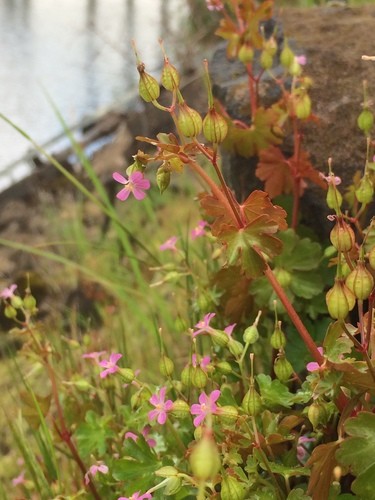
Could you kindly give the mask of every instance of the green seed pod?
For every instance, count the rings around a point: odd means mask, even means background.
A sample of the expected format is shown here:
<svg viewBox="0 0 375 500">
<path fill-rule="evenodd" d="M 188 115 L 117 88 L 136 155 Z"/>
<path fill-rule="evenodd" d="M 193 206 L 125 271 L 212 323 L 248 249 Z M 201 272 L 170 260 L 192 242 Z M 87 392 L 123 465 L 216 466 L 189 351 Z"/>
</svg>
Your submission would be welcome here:
<svg viewBox="0 0 375 500">
<path fill-rule="evenodd" d="M 244 348 L 242 344 L 238 341 L 231 339 L 230 339 L 228 344 L 227 346 L 229 350 L 233 356 L 237 357 L 241 356 L 242 353 Z"/>
<path fill-rule="evenodd" d="M 190 407 L 184 400 L 178 399 L 173 402 L 173 406 L 171 411 L 171 415 L 177 418 L 181 419 L 186 417 L 191 414 L 190 413 Z"/>
<path fill-rule="evenodd" d="M 253 48 L 250 44 L 247 43 L 243 44 L 239 50 L 238 54 L 238 58 L 243 64 L 247 64 L 252 62 L 254 57 L 254 50 Z"/>
<path fill-rule="evenodd" d="M 199 388 L 203 388 L 206 386 L 208 379 L 206 372 L 199 366 L 195 367 L 193 367 L 192 371 L 191 382 L 193 386 Z"/>
<path fill-rule="evenodd" d="M 274 272 L 275 276 L 277 280 L 283 288 L 287 288 L 290 284 L 292 279 L 291 273 L 286 270 L 282 268 L 276 268 Z"/>
<path fill-rule="evenodd" d="M 12 319 L 16 318 L 17 314 L 17 310 L 12 306 L 10 304 L 6 304 L 4 310 L 4 314 L 6 318 Z"/>
<path fill-rule="evenodd" d="M 169 91 L 172 91 L 178 88 L 180 83 L 180 76 L 176 67 L 171 64 L 168 59 L 165 59 L 161 77 L 161 82 L 165 89 Z"/>
<path fill-rule="evenodd" d="M 371 268 L 375 270 L 375 246 L 373 246 L 369 253 L 368 257 L 369 259 L 369 263 L 371 267 Z"/>
<path fill-rule="evenodd" d="M 274 367 L 274 371 L 277 377 L 281 382 L 285 382 L 289 380 L 294 371 L 292 366 L 288 360 L 286 359 L 285 355 L 282 355 L 275 360 Z"/>
<path fill-rule="evenodd" d="M 316 401 L 311 404 L 308 410 L 308 418 L 313 426 L 314 430 L 318 427 L 318 426 L 323 425 L 327 422 L 327 412 L 324 404 Z"/>
<path fill-rule="evenodd" d="M 374 123 L 374 116 L 372 112 L 368 109 L 363 109 L 359 116 L 358 117 L 357 122 L 358 126 L 362 132 L 363 131 L 366 135 L 368 135 L 372 128 Z"/>
<path fill-rule="evenodd" d="M 326 302 L 328 309 L 328 311 L 332 318 L 337 319 L 345 319 L 347 315 L 354 307 L 356 300 L 354 295 L 351 290 L 347 287 L 343 281 L 337 278 L 336 277 L 334 285 L 326 294 Z"/>
<path fill-rule="evenodd" d="M 182 485 L 182 481 L 181 477 L 172 477 L 168 480 L 165 488 L 164 489 L 164 495 L 169 496 L 175 495 L 181 489 Z"/>
<path fill-rule="evenodd" d="M 199 480 L 207 481 L 213 479 L 219 472 L 221 464 L 219 451 L 215 442 L 211 436 L 206 432 L 194 447 L 189 458 L 190 465 L 194 476 Z"/>
<path fill-rule="evenodd" d="M 179 111 L 177 121 L 180 130 L 183 135 L 189 138 L 191 137 L 195 137 L 201 132 L 202 128 L 202 119 L 200 115 L 197 111 L 192 108 L 188 107 L 184 101 L 183 103 L 179 105 Z"/>
<path fill-rule="evenodd" d="M 360 181 L 359 185 L 355 192 L 356 197 L 359 202 L 365 204 L 369 204 L 372 200 L 373 199 L 374 189 L 372 181 L 370 179 L 368 174 L 365 174 Z"/>
<path fill-rule="evenodd" d="M 175 477 L 178 475 L 178 471 L 175 467 L 171 466 L 166 466 L 162 467 L 153 473 L 158 477 L 168 478 L 171 477 Z"/>
<path fill-rule="evenodd" d="M 259 332 L 257 327 L 253 324 L 245 329 L 243 336 L 243 339 L 246 344 L 254 344 L 259 338 Z"/>
<path fill-rule="evenodd" d="M 374 280 L 372 275 L 365 265 L 362 261 L 358 261 L 356 268 L 347 276 L 345 283 L 347 287 L 351 290 L 357 299 L 362 300 L 366 300 L 369 296 L 374 286 Z"/>
<path fill-rule="evenodd" d="M 274 36 L 272 36 L 264 42 L 264 49 L 267 51 L 273 56 L 276 54 L 277 50 L 277 42 Z"/>
<path fill-rule="evenodd" d="M 223 142 L 227 134 L 228 130 L 228 126 L 226 121 L 224 117 L 217 112 L 213 107 L 208 112 L 203 121 L 203 133 L 207 141 L 215 144 L 219 144 Z"/>
<path fill-rule="evenodd" d="M 188 324 L 185 319 L 180 316 L 178 316 L 175 321 L 174 324 L 175 328 L 177 333 L 185 332 L 187 330 L 188 326 Z"/>
<path fill-rule="evenodd" d="M 273 64 L 273 57 L 271 53 L 267 50 L 263 50 L 261 54 L 260 60 L 260 64 L 262 68 L 266 70 L 271 68 Z"/>
<path fill-rule="evenodd" d="M 139 94 L 142 99 L 147 102 L 151 102 L 158 99 L 160 95 L 160 89 L 159 84 L 156 79 L 149 74 L 145 72 L 145 65 L 141 62 L 137 67 L 140 76 L 139 85 Z"/>
<path fill-rule="evenodd" d="M 143 403 L 148 402 L 152 395 L 151 391 L 147 388 L 143 388 L 132 395 L 130 400 L 131 404 L 131 408 L 134 409 L 140 407 Z"/>
<path fill-rule="evenodd" d="M 295 55 L 288 45 L 287 41 L 284 41 L 284 46 L 281 52 L 280 57 L 280 62 L 282 66 L 288 69 L 291 66 L 295 59 Z"/>
<path fill-rule="evenodd" d="M 214 344 L 220 346 L 220 347 L 224 347 L 228 344 L 229 340 L 229 337 L 224 331 L 215 329 L 215 330 L 210 333 L 210 336 Z"/>
<path fill-rule="evenodd" d="M 159 369 L 161 374 L 167 377 L 171 376 L 174 370 L 174 364 L 172 360 L 168 357 L 164 355 L 162 355 L 162 356 L 159 363 Z"/>
<path fill-rule="evenodd" d="M 261 398 L 259 394 L 252 385 L 249 390 L 245 395 L 242 402 L 242 408 L 243 408 L 245 412 L 251 416 L 255 416 L 259 413 L 262 406 L 262 403 Z"/>
<path fill-rule="evenodd" d="M 26 294 L 25 299 L 24 297 L 23 304 L 25 309 L 31 312 L 34 312 L 36 309 L 37 302 L 34 296 L 30 294 Z"/>
<path fill-rule="evenodd" d="M 128 368 L 120 368 L 119 372 L 125 383 L 130 383 L 135 379 L 135 375 L 134 371 Z"/>
<path fill-rule="evenodd" d="M 161 194 L 167 189 L 170 183 L 171 175 L 169 171 L 164 169 L 163 167 L 159 167 L 156 174 L 156 181 Z"/>
<path fill-rule="evenodd" d="M 10 300 L 11 305 L 16 309 L 23 307 L 23 302 L 22 298 L 16 295 L 13 295 Z"/>
<path fill-rule="evenodd" d="M 281 328 L 281 323 L 280 320 L 276 326 L 275 325 L 275 330 L 271 336 L 270 341 L 271 346 L 275 349 L 278 350 L 285 347 L 286 343 L 286 338 L 284 333 Z"/>
<path fill-rule="evenodd" d="M 219 418 L 224 422 L 230 424 L 236 422 L 238 417 L 238 411 L 236 407 L 229 405 L 224 406 L 220 407 L 219 412 Z"/>
<path fill-rule="evenodd" d="M 301 75 L 302 71 L 302 68 L 298 61 L 296 57 L 294 57 L 289 67 L 288 68 L 288 73 L 292 76 L 297 76 Z"/>
<path fill-rule="evenodd" d="M 225 361 L 220 361 L 220 362 L 216 364 L 216 366 L 217 370 L 218 370 L 224 374 L 228 374 L 232 372 L 232 369 L 231 364 Z"/>
<path fill-rule="evenodd" d="M 181 381 L 184 385 L 188 387 L 192 384 L 192 380 L 193 368 L 191 365 L 188 365 L 184 367 L 181 373 Z"/>
<path fill-rule="evenodd" d="M 307 118 L 311 115 L 311 100 L 308 94 L 304 94 L 299 97 L 296 101 L 295 106 L 295 113 L 297 117 L 298 118 L 302 120 L 306 119 Z"/>
<path fill-rule="evenodd" d="M 347 252 L 351 250 L 355 242 L 355 236 L 353 231 L 350 225 L 343 220 L 344 219 L 339 218 L 331 231 L 330 236 L 330 240 L 333 246 L 339 251 L 343 252 Z"/>
<path fill-rule="evenodd" d="M 237 479 L 232 476 L 227 475 L 223 477 L 221 484 L 221 500 L 243 500 L 245 496 L 245 491 L 243 483 L 239 482 Z"/>
<path fill-rule="evenodd" d="M 327 194 L 326 198 L 327 206 L 331 209 L 338 211 L 342 204 L 342 196 L 337 187 L 330 183 L 328 186 Z"/>
</svg>

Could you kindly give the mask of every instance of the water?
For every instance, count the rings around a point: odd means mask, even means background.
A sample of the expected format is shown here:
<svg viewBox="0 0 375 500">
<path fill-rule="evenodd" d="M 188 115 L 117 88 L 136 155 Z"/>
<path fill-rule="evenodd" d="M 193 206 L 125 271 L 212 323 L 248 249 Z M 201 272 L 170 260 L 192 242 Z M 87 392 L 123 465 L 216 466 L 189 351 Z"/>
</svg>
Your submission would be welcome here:
<svg viewBox="0 0 375 500">
<path fill-rule="evenodd" d="M 43 144 L 61 132 L 61 128 L 43 92 L 44 87 L 70 125 L 78 123 L 84 118 L 114 105 L 122 105 L 134 92 L 138 80 L 134 55 L 131 49 L 131 40 L 135 39 L 142 58 L 151 73 L 160 67 L 162 59 L 158 39 L 163 38 L 168 49 L 168 40 L 173 40 L 173 34 L 180 31 L 187 14 L 186 0 L 0 0 L 0 42 L 1 52 L 0 75 L 0 112 L 16 123 L 34 138 L 39 144 Z M 25 155 L 30 147 L 26 140 L 4 123 L 0 121 L 0 189 L 26 175 L 30 167 L 23 162 L 12 166 L 5 176 L 5 168 Z"/>
</svg>

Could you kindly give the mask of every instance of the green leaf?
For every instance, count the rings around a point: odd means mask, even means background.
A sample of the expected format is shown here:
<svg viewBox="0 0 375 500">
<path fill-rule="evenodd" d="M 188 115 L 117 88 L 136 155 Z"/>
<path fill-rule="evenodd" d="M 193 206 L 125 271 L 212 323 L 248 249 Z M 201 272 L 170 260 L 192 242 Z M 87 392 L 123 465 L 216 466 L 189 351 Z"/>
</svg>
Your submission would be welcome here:
<svg viewBox="0 0 375 500">
<path fill-rule="evenodd" d="M 311 500 L 312 498 L 311 496 L 307 495 L 305 491 L 304 490 L 300 488 L 296 488 L 291 491 L 290 492 L 287 498 L 287 500 Z"/>
<path fill-rule="evenodd" d="M 262 374 L 256 376 L 261 396 L 265 405 L 269 408 L 274 408 L 280 406 L 288 408 L 292 406 L 293 400 L 293 394 L 290 393 L 287 387 L 282 384 L 279 380 L 272 380 L 270 376 Z"/>
<path fill-rule="evenodd" d="M 305 476 L 309 476 L 310 472 L 308 468 L 304 467 L 294 467 L 286 466 L 282 464 L 270 461 L 269 461 L 266 468 L 265 464 L 260 463 L 260 466 L 265 470 L 271 470 L 273 473 L 281 475 L 285 478 L 292 477 Z"/>
<path fill-rule="evenodd" d="M 307 271 L 303 272 L 293 271 L 291 283 L 290 285 L 291 289 L 296 296 L 301 297 L 306 299 L 310 299 L 317 295 L 321 293 L 323 289 L 323 282 L 320 274 L 315 271 Z"/>
<path fill-rule="evenodd" d="M 102 456 L 106 450 L 106 443 L 107 439 L 114 437 L 115 433 L 110 428 L 108 424 L 112 417 L 101 417 L 91 410 L 86 413 L 85 423 L 81 423 L 77 428 L 75 434 L 77 441 L 80 454 L 86 457 L 93 453 L 97 453 Z"/>
<path fill-rule="evenodd" d="M 354 480 L 351 487 L 352 491 L 359 497 L 364 500 L 375 500 L 374 480 L 375 476 L 375 463 L 369 467 Z"/>
</svg>

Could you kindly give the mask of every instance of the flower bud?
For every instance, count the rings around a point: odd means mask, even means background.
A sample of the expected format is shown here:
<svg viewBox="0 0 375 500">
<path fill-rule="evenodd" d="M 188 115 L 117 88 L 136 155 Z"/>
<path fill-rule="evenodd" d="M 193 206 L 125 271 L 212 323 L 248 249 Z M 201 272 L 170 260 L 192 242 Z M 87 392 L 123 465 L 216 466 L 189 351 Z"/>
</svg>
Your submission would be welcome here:
<svg viewBox="0 0 375 500">
<path fill-rule="evenodd" d="M 288 360 L 286 359 L 285 355 L 282 355 L 276 359 L 274 365 L 274 371 L 277 377 L 281 382 L 285 382 L 289 380 L 294 371 L 292 366 Z"/>
<path fill-rule="evenodd" d="M 184 400 L 178 399 L 173 402 L 173 406 L 170 412 L 173 417 L 178 418 L 184 418 L 190 415 L 190 407 Z"/>
<path fill-rule="evenodd" d="M 320 425 L 325 424 L 327 420 L 327 412 L 325 407 L 323 403 L 322 403 L 315 401 L 310 406 L 308 410 L 308 418 L 313 426 L 314 430 Z"/>
<path fill-rule="evenodd" d="M 6 304 L 4 310 L 4 314 L 6 318 L 12 319 L 16 318 L 17 314 L 17 310 L 12 306 L 10 304 Z"/>
<path fill-rule="evenodd" d="M 252 385 L 249 390 L 245 395 L 242 402 L 242 408 L 243 408 L 245 412 L 251 416 L 255 416 L 259 413 L 262 406 L 262 403 L 261 398 L 259 394 Z"/>
<path fill-rule="evenodd" d="M 243 339 L 246 344 L 254 344 L 259 338 L 259 332 L 257 327 L 254 324 L 246 328 L 243 335 Z"/>
<path fill-rule="evenodd" d="M 265 50 L 263 50 L 261 54 L 260 60 L 260 64 L 262 68 L 266 70 L 271 68 L 273 64 L 273 56 L 269 51 Z"/>
<path fill-rule="evenodd" d="M 217 370 L 218 370 L 224 374 L 228 374 L 232 372 L 232 369 L 231 364 L 225 361 L 220 361 L 220 362 L 216 364 L 216 366 Z"/>
<path fill-rule="evenodd" d="M 166 90 L 172 91 L 179 87 L 180 81 L 180 76 L 176 67 L 171 64 L 167 58 L 164 60 L 164 64 L 161 77 L 161 82 Z"/>
<path fill-rule="evenodd" d="M 182 485 L 182 481 L 181 477 L 176 476 L 174 477 L 170 477 L 164 489 L 164 495 L 169 496 L 175 495 L 181 489 Z"/>
<path fill-rule="evenodd" d="M 254 51 L 253 47 L 249 44 L 248 43 L 244 43 L 239 50 L 238 54 L 238 58 L 243 64 L 247 64 L 253 61 L 254 55 Z"/>
<path fill-rule="evenodd" d="M 23 302 L 22 298 L 17 295 L 13 295 L 10 300 L 11 305 L 16 309 L 18 309 L 22 307 L 23 306 Z"/>
<path fill-rule="evenodd" d="M 308 94 L 303 94 L 296 100 L 295 107 L 295 113 L 297 117 L 298 118 L 302 120 L 307 118 L 310 116 L 311 112 L 311 100 Z"/>
<path fill-rule="evenodd" d="M 160 88 L 158 83 L 156 79 L 149 74 L 145 72 L 145 65 L 141 62 L 137 67 L 140 76 L 139 85 L 139 94 L 142 99 L 147 102 L 151 102 L 159 98 L 160 94 Z"/>
<path fill-rule="evenodd" d="M 277 50 L 277 44 L 276 40 L 274 36 L 272 36 L 264 42 L 264 49 L 267 51 L 273 56 L 276 54 Z"/>
<path fill-rule="evenodd" d="M 231 338 L 228 343 L 227 347 L 233 356 L 237 357 L 241 356 L 242 353 L 244 348 L 242 344 L 238 341 L 234 340 Z"/>
<path fill-rule="evenodd" d="M 170 183 L 171 175 L 169 171 L 164 169 L 163 167 L 159 167 L 156 174 L 156 181 L 161 194 L 167 189 Z"/>
<path fill-rule="evenodd" d="M 365 174 L 360 181 L 359 185 L 355 192 L 356 197 L 359 202 L 365 204 L 369 204 L 372 200 L 373 199 L 374 189 L 372 181 L 370 179 L 368 174 Z"/>
<path fill-rule="evenodd" d="M 221 407 L 220 407 L 218 415 L 222 421 L 229 424 L 232 423 L 236 422 L 238 417 L 238 411 L 236 407 L 230 405 L 226 405 Z"/>
<path fill-rule="evenodd" d="M 221 464 L 219 451 L 215 442 L 209 433 L 205 432 L 205 433 L 200 440 L 194 447 L 189 458 L 190 465 L 194 476 L 199 480 L 203 480 L 205 481 L 210 480 L 216 476 L 220 469 Z"/>
<path fill-rule="evenodd" d="M 331 209 L 338 211 L 342 204 L 342 196 L 339 190 L 331 183 L 329 183 L 326 198 L 327 206 Z"/>
<path fill-rule="evenodd" d="M 130 400 L 132 410 L 133 409 L 140 407 L 143 403 L 148 402 L 151 396 L 152 396 L 152 392 L 147 388 L 146 387 L 142 389 L 133 394 Z"/>
<path fill-rule="evenodd" d="M 202 128 L 202 119 L 200 115 L 197 111 L 192 108 L 188 107 L 185 102 L 184 102 L 179 105 L 179 111 L 177 120 L 178 126 L 182 134 L 187 137 L 195 137 L 201 132 Z"/>
<path fill-rule="evenodd" d="M 359 128 L 367 135 L 368 135 L 372 128 L 374 123 L 374 116 L 372 112 L 368 109 L 363 109 L 359 116 L 358 115 L 357 123 Z"/>
<path fill-rule="evenodd" d="M 208 112 L 203 121 L 203 133 L 207 141 L 215 144 L 219 144 L 223 142 L 227 134 L 228 130 L 228 126 L 226 121 L 224 117 L 217 112 L 213 107 Z"/>
<path fill-rule="evenodd" d="M 280 57 L 280 62 L 283 67 L 288 68 L 291 66 L 295 59 L 295 56 L 293 52 L 290 48 L 287 42 L 288 41 L 284 41 L 284 46 L 281 52 Z"/>
<path fill-rule="evenodd" d="M 223 477 L 221 484 L 221 495 L 220 493 L 221 500 L 243 500 L 245 496 L 245 491 L 243 483 L 239 482 L 237 479 L 232 476 L 227 475 Z"/>
<path fill-rule="evenodd" d="M 31 312 L 34 312 L 36 308 L 37 303 L 35 297 L 29 293 L 24 297 L 23 304 L 25 309 Z"/>
<path fill-rule="evenodd" d="M 326 302 L 328 309 L 328 311 L 332 318 L 337 319 L 345 319 L 347 315 L 354 307 L 356 300 L 354 295 L 351 290 L 347 287 L 343 281 L 337 278 L 336 277 L 334 285 L 326 294 Z"/>
<path fill-rule="evenodd" d="M 358 261 L 356 268 L 347 276 L 345 283 L 347 287 L 351 290 L 357 299 L 362 300 L 366 300 L 369 296 L 373 288 L 374 284 L 374 280 L 372 275 L 366 267 L 362 261 Z"/>
<path fill-rule="evenodd" d="M 299 76 L 302 72 L 302 68 L 296 57 L 294 57 L 289 67 L 288 66 L 288 71 L 291 76 Z"/>
<path fill-rule="evenodd" d="M 175 330 L 176 328 L 177 333 L 185 332 L 187 330 L 188 326 L 188 324 L 185 319 L 180 316 L 178 316 L 175 321 L 174 324 Z"/>
<path fill-rule="evenodd" d="M 369 253 L 368 257 L 369 259 L 369 263 L 371 267 L 371 268 L 375 270 L 375 246 L 373 246 Z"/>
<path fill-rule="evenodd" d="M 290 285 L 292 278 L 291 274 L 286 270 L 282 268 L 276 268 L 275 271 L 275 276 L 280 285 L 284 288 L 286 288 Z"/>
<path fill-rule="evenodd" d="M 220 346 L 220 347 L 224 347 L 228 344 L 229 340 L 229 337 L 224 331 L 215 329 L 215 330 L 210 333 L 210 337 L 211 337 L 214 344 Z"/>
<path fill-rule="evenodd" d="M 206 386 L 208 379 L 206 372 L 199 366 L 195 367 L 193 367 L 192 371 L 191 382 L 193 386 L 199 388 L 203 388 Z"/>
<path fill-rule="evenodd" d="M 125 383 L 131 383 L 135 378 L 135 374 L 133 370 L 128 368 L 120 368 L 119 372 Z"/>
<path fill-rule="evenodd" d="M 351 226 L 347 223 L 340 217 L 331 231 L 330 236 L 330 240 L 333 246 L 339 251 L 343 252 L 347 252 L 351 250 L 355 242 L 355 236 Z"/>
<path fill-rule="evenodd" d="M 174 364 L 172 360 L 168 357 L 164 355 L 162 355 L 162 356 L 159 363 L 159 369 L 161 374 L 167 377 L 171 376 L 174 370 Z"/>
<path fill-rule="evenodd" d="M 276 326 L 275 325 L 275 330 L 271 336 L 270 341 L 271 346 L 275 349 L 278 350 L 285 347 L 286 343 L 286 338 L 284 333 L 281 328 L 281 323 L 280 320 Z"/>
<path fill-rule="evenodd" d="M 175 467 L 171 466 L 164 466 L 154 472 L 155 475 L 159 477 L 167 478 L 172 477 L 176 477 L 178 473 L 178 471 Z"/>
<path fill-rule="evenodd" d="M 181 373 L 181 380 L 184 385 L 188 387 L 192 384 L 192 379 L 193 367 L 190 365 L 188 365 L 184 367 Z"/>
</svg>

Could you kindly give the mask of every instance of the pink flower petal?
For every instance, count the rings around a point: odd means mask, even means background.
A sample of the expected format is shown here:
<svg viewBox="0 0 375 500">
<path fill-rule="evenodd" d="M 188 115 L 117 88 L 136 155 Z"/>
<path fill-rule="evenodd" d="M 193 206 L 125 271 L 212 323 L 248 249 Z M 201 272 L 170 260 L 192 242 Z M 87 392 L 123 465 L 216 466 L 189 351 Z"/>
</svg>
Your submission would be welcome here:
<svg viewBox="0 0 375 500">
<path fill-rule="evenodd" d="M 123 175 L 118 172 L 114 172 L 112 175 L 112 176 L 115 181 L 125 185 L 126 183 L 127 185 L 129 181 Z"/>
</svg>

